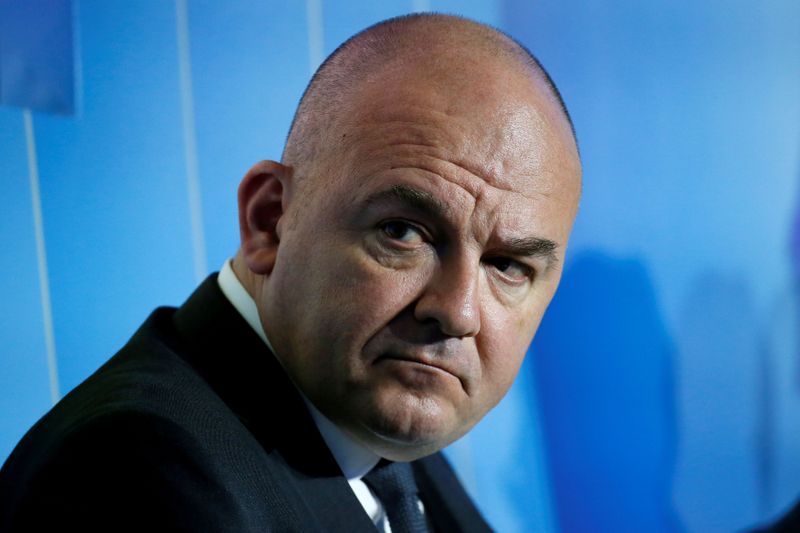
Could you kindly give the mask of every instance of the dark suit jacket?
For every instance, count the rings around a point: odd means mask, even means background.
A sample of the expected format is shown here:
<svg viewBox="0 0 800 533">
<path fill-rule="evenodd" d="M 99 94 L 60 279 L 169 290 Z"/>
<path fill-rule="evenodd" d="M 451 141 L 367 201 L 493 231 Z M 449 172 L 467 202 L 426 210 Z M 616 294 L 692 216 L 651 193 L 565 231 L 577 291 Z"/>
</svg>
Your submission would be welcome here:
<svg viewBox="0 0 800 533">
<path fill-rule="evenodd" d="M 76 527 L 80 530 L 287 531 L 376 531 L 318 432 L 303 402 L 282 369 L 262 341 L 226 299 L 213 276 L 206 280 L 181 308 L 158 308 L 120 352 L 66 397 L 29 431 L 0 470 L 0 531 L 43 531 Z M 439 453 L 412 463 L 424 503 L 437 531 L 487 531 L 488 527 Z"/>
</svg>

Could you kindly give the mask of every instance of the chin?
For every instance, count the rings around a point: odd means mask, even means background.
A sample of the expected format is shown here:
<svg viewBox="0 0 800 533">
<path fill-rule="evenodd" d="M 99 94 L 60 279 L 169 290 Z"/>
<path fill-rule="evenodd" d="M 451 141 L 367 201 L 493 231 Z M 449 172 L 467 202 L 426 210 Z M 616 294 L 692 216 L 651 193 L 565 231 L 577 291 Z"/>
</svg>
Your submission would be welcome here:
<svg viewBox="0 0 800 533">
<path fill-rule="evenodd" d="M 436 439 L 417 439 L 411 440 L 405 435 L 400 436 L 391 434 L 387 434 L 373 430 L 369 430 L 364 443 L 376 454 L 391 461 L 411 461 L 422 458 L 437 452 L 446 446 L 449 442 Z"/>
<path fill-rule="evenodd" d="M 367 441 L 367 445 L 380 456 L 395 461 L 411 461 L 432 454 L 448 445 L 462 434 L 454 431 L 455 424 L 454 413 L 448 413 L 436 400 L 415 398 L 410 400 L 395 399 L 382 406 L 378 405 L 362 418 L 362 437 Z"/>
</svg>

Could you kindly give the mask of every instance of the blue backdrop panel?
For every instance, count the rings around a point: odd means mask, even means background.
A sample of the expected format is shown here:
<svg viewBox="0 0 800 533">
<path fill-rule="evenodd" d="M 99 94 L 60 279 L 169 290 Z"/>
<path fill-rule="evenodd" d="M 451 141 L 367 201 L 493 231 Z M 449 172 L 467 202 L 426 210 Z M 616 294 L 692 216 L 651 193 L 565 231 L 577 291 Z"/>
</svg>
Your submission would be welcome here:
<svg viewBox="0 0 800 533">
<path fill-rule="evenodd" d="M 56 113 L 69 114 L 75 111 L 75 79 L 72 1 L 68 0 L 0 0 L 0 104 L 31 108 Z"/>
<path fill-rule="evenodd" d="M 0 234 L 2 241 L 0 248 L 0 262 L 3 266 L 3 274 L 0 278 L 0 290 L 4 296 L 0 300 L 0 422 L 0 457 L 5 458 L 33 421 L 51 405 L 39 283 L 28 167 L 22 113 L 14 108 L 0 108 L 0 197 L 4 200 L 0 211 Z"/>
<path fill-rule="evenodd" d="M 426 10 L 437 12 L 464 16 L 494 26 L 500 26 L 501 22 L 501 2 L 490 0 L 428 0 L 428 5 Z"/>
<path fill-rule="evenodd" d="M 86 90 L 83 115 L 74 119 L 35 115 L 42 190 L 42 198 L 52 289 L 54 324 L 62 389 L 67 392 L 115 352 L 156 305 L 181 302 L 194 286 L 192 268 L 178 83 L 174 4 L 151 0 L 134 3 L 122 1 L 83 2 L 79 11 L 83 73 Z"/>
<path fill-rule="evenodd" d="M 239 241 L 236 186 L 249 167 L 261 159 L 279 159 L 295 108 L 309 76 L 308 35 L 306 29 L 306 10 L 303 2 L 290 2 L 285 5 L 251 0 L 189 2 L 189 23 L 200 180 L 202 185 L 202 199 L 209 269 L 216 270 L 235 252 Z"/>
</svg>

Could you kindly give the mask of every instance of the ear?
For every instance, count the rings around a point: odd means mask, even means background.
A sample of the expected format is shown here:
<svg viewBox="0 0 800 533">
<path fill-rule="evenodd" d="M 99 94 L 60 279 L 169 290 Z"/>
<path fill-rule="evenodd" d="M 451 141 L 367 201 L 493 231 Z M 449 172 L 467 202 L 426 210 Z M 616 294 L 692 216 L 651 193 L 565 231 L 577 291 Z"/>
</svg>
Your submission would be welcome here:
<svg viewBox="0 0 800 533">
<path fill-rule="evenodd" d="M 256 274 L 266 275 L 272 272 L 275 264 L 280 237 L 279 222 L 288 204 L 292 168 L 273 161 L 261 161 L 252 167 L 243 178 L 239 186 L 238 195 L 239 222 L 242 254 L 249 269 Z"/>
</svg>

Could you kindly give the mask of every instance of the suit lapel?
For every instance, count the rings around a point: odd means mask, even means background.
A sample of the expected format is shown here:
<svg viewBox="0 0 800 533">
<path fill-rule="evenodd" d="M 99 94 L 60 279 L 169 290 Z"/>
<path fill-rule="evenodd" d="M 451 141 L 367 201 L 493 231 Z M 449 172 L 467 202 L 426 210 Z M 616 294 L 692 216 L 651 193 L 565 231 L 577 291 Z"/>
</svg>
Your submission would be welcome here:
<svg viewBox="0 0 800 533">
<path fill-rule="evenodd" d="M 305 530 L 317 529 L 325 531 L 375 531 L 374 526 L 355 496 L 318 431 L 302 399 L 276 358 L 220 291 L 215 275 L 208 278 L 175 314 L 173 320 L 185 349 L 178 350 L 208 383 L 258 441 L 267 453 L 282 459 L 287 468 L 287 479 L 303 505 L 298 515 L 309 521 L 301 528 Z"/>
</svg>

